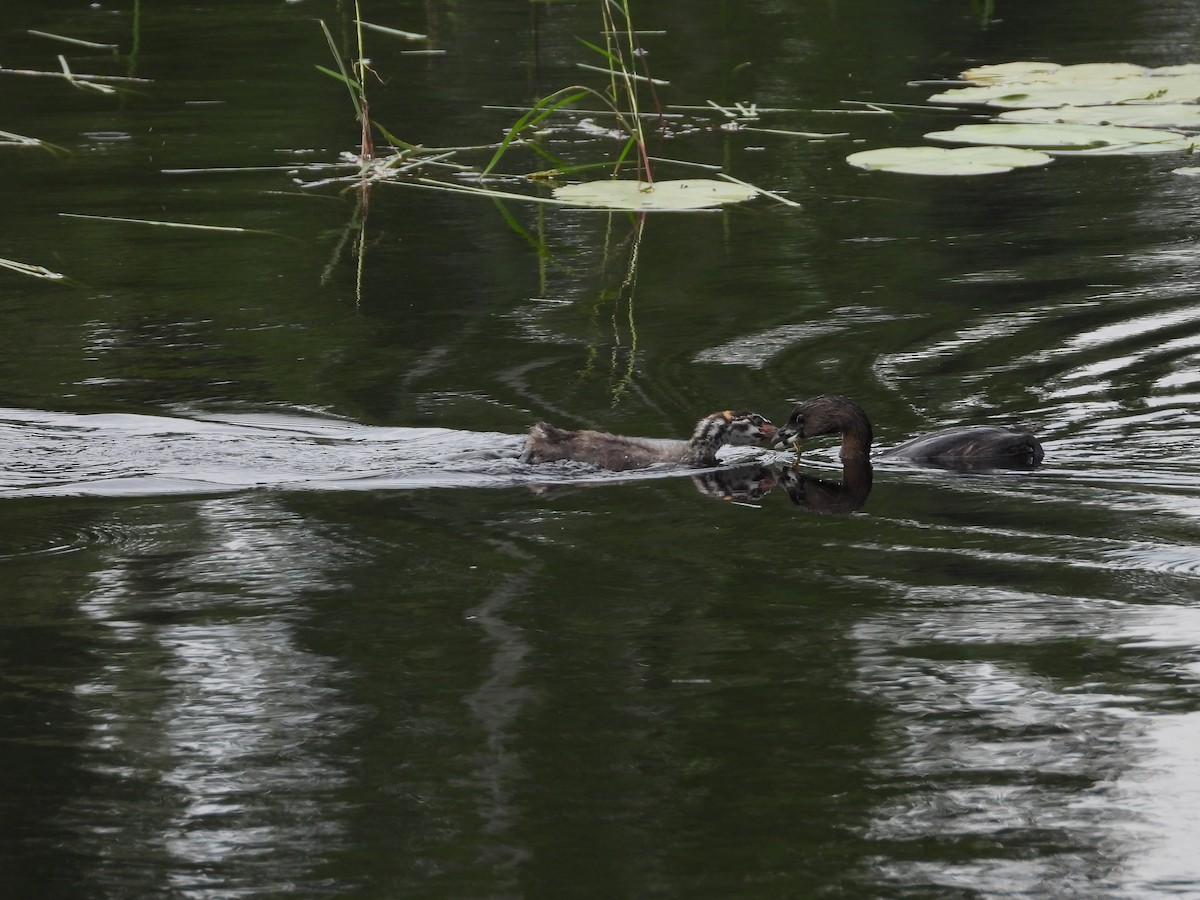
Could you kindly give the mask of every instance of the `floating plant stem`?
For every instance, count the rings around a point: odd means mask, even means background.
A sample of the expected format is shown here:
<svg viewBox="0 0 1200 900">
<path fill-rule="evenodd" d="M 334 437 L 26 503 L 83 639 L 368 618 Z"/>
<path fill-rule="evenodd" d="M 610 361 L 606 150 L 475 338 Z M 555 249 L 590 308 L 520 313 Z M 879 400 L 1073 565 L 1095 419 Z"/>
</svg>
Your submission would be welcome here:
<svg viewBox="0 0 1200 900">
<path fill-rule="evenodd" d="M 356 24 L 367 29 L 381 33 L 416 41 L 416 40 L 427 40 L 429 35 L 410 32 L 398 29 L 363 21 L 360 19 L 356 19 Z"/>
<path fill-rule="evenodd" d="M 5 268 L 26 275 L 46 280 L 59 281 L 66 280 L 67 276 L 48 269 L 42 266 L 30 264 L 4 258 L 0 258 L 0 268 Z"/>
<path fill-rule="evenodd" d="M 775 134 L 802 138 L 812 140 L 822 140 L 838 138 L 845 138 L 850 136 L 849 132 L 832 133 L 814 132 L 805 132 L 781 129 L 765 128 L 754 126 L 743 126 L 740 130 L 757 133 Z"/>
<path fill-rule="evenodd" d="M 674 165 L 687 168 L 700 169 L 708 171 L 717 172 L 721 170 L 722 166 L 717 164 L 707 163 L 701 163 L 693 161 L 662 157 L 651 157 L 651 160 L 656 163 Z"/>
<path fill-rule="evenodd" d="M 233 226 L 218 226 L 144 219 L 59 212 L 59 216 L 69 218 L 145 225 L 160 227 L 220 232 L 255 234 L 274 234 L 272 232 Z"/>
<path fill-rule="evenodd" d="M 116 88 L 96 82 L 78 80 L 71 71 L 64 56 L 60 54 L 58 58 L 64 74 L 69 84 L 74 87 L 81 90 L 90 90 L 104 94 L 112 94 L 116 93 Z"/>
<path fill-rule="evenodd" d="M 19 69 L 15 69 L 0 67 L 0 75 L 13 75 L 31 77 L 40 77 L 63 78 L 76 81 L 97 82 L 132 83 L 141 83 L 145 84 L 152 83 L 153 79 L 128 76 L 107 76 L 87 74 L 65 74 L 61 72 Z"/>
<path fill-rule="evenodd" d="M 584 63 L 576 63 L 577 68 L 598 72 L 627 79 L 631 81 L 648 83 L 660 86 L 667 86 L 671 83 L 668 81 L 618 70 L 596 66 Z M 595 49 L 599 49 L 595 45 L 584 43 Z"/>
<path fill-rule="evenodd" d="M 519 201 L 574 208 L 583 208 L 585 204 L 534 195 L 476 187 L 468 185 L 460 185 L 439 181 L 425 177 L 420 177 L 412 181 L 396 182 L 402 184 L 455 193 Z"/>
<path fill-rule="evenodd" d="M 776 201 L 787 206 L 795 208 L 802 208 L 801 204 L 774 192 L 768 191 L 723 172 L 718 172 L 718 177 L 752 191 L 755 191 Z"/>
<path fill-rule="evenodd" d="M 484 104 L 481 108 L 486 109 L 513 112 L 529 112 L 533 107 Z M 639 114 L 642 118 L 665 119 L 683 119 L 686 117 L 681 113 L 673 113 L 643 112 Z M 570 112 L 583 115 L 606 115 L 613 111 L 611 106 L 605 109 L 593 109 L 573 107 Z M 706 109 L 709 107 L 670 107 L 678 109 Z M 783 110 L 789 112 L 793 110 Z"/>
<path fill-rule="evenodd" d="M 0 145 L 6 144 L 20 146 L 45 146 L 44 142 L 39 139 L 6 131 L 0 131 Z"/>
<path fill-rule="evenodd" d="M 36 36 L 91 49 L 117 50 L 119 45 L 108 43 L 99 43 L 32 29 L 28 29 L 26 33 Z"/>
</svg>

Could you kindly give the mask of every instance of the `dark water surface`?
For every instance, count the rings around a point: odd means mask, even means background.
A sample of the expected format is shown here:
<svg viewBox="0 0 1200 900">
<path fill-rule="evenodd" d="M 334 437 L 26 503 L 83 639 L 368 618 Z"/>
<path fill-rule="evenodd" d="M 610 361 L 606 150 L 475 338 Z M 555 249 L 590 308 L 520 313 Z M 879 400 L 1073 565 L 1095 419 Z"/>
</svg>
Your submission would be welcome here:
<svg viewBox="0 0 1200 900">
<path fill-rule="evenodd" d="M 328 2 L 144 5 L 55 1 L 7 8 L 0 31 L 3 67 L 115 74 L 153 79 L 112 98 L 48 79 L 0 75 L 0 130 L 41 137 L 70 153 L 0 146 L 0 255 L 69 275 L 63 285 L 0 270 L 0 869 L 6 897 L 1200 897 L 1200 311 L 1196 219 L 1200 182 L 1171 174 L 1180 157 L 1070 159 L 1008 177 L 946 180 L 857 173 L 842 157 L 966 120 L 953 110 L 885 116 L 834 114 L 841 100 L 918 103 L 932 90 L 906 84 L 1018 58 L 1167 64 L 1198 61 L 1194 3 L 1002 4 L 986 29 L 966 3 L 656 1 L 636 11 L 665 104 L 747 101 L 774 109 L 759 127 L 852 135 L 829 141 L 718 127 L 719 114 L 682 119 L 655 154 L 713 165 L 801 202 L 646 218 L 507 204 L 381 183 L 371 193 L 360 272 L 355 192 L 316 183 L 358 137 L 345 90 L 314 67 L 332 64 L 317 18 L 345 37 L 349 12 Z M 600 25 L 595 3 L 366 2 L 365 19 L 431 36 L 422 43 L 369 33 L 372 113 L 395 135 L 433 147 L 494 142 L 518 113 L 502 110 L 581 79 Z M 678 437 L 709 410 L 749 407 L 783 421 L 793 398 L 848 393 L 869 408 L 884 446 L 941 424 L 1026 423 L 1044 439 L 1047 463 L 1034 473 L 965 474 L 877 465 L 872 485 L 844 483 L 832 445 L 816 441 L 794 472 L 764 456 L 748 468 L 611 477 L 568 466 L 533 472 L 513 457 L 531 421 Z M 596 160 L 616 148 L 561 123 L 547 139 L 554 151 Z M 64 213 L 240 227 L 255 233 L 183 230 L 60 216 Z M 28 28 L 119 45 L 119 57 L 29 34 Z M 549 164 L 517 152 L 501 168 L 526 172 Z"/>
</svg>

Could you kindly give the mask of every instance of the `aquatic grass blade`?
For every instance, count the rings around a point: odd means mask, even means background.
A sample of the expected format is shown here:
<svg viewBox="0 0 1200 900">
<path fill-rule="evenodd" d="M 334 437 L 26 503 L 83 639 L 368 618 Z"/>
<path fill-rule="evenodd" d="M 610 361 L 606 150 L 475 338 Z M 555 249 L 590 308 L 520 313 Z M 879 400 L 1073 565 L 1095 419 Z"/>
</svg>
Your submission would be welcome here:
<svg viewBox="0 0 1200 900">
<path fill-rule="evenodd" d="M 348 88 L 352 102 L 359 117 L 363 115 L 362 88 L 358 81 L 351 76 L 345 66 L 332 35 L 325 21 L 318 19 L 319 24 L 325 36 L 330 49 L 338 68 L 338 73 L 318 65 L 317 69 L 336 78 L 344 83 Z"/>
<path fill-rule="evenodd" d="M 392 147 L 404 150 L 415 150 L 419 149 L 418 145 L 400 139 L 383 126 L 376 122 L 372 122 L 372 124 Z"/>
<path fill-rule="evenodd" d="M 28 34 L 91 49 L 113 50 L 114 51 L 118 49 L 118 45 L 110 43 L 100 43 L 32 29 L 27 29 Z"/>
<path fill-rule="evenodd" d="M 485 177 L 494 169 L 513 141 L 527 128 L 541 121 L 560 108 L 587 96 L 597 94 L 593 89 L 576 86 L 571 86 L 557 91 L 541 100 L 527 113 L 518 120 L 506 134 L 495 153 L 481 173 Z"/>
<path fill-rule="evenodd" d="M 624 146 L 615 163 L 615 167 L 618 168 L 623 164 L 629 155 L 630 151 L 638 147 L 638 136 L 635 134 L 628 137 Z"/>
<path fill-rule="evenodd" d="M 582 38 L 575 38 L 582 44 L 605 58 L 618 68 L 623 68 L 623 62 L 620 57 L 608 50 Z"/>
<path fill-rule="evenodd" d="M 80 80 L 72 73 L 64 56 L 60 54 L 57 58 L 60 64 L 64 76 L 71 86 L 81 90 L 91 90 L 98 93 L 105 94 L 113 94 L 117 93 L 117 89 L 111 86 L 92 81 Z"/>
<path fill-rule="evenodd" d="M 358 84 L 353 80 L 344 74 L 330 69 L 324 66 L 318 64 L 314 67 L 319 71 L 345 84 L 350 88 L 352 92 L 357 90 Z"/>
<path fill-rule="evenodd" d="M 573 166 L 566 160 L 547 149 L 536 143 L 531 143 L 528 148 L 539 156 L 552 164 L 557 172 L 562 173 L 566 173 L 578 168 Z"/>
</svg>

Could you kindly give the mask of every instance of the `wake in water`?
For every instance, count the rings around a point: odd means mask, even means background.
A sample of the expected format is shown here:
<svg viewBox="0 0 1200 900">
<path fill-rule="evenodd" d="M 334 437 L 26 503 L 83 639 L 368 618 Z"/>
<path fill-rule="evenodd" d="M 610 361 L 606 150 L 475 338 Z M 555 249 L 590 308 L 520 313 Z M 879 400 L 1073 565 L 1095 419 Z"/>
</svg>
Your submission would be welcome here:
<svg viewBox="0 0 1200 900">
<path fill-rule="evenodd" d="M 697 474 L 695 469 L 663 468 L 623 473 L 598 472 L 594 467 L 570 462 L 531 467 L 518 459 L 525 436 L 438 428 L 396 428 L 367 426 L 345 421 L 281 414 L 250 414 L 180 418 L 123 414 L 85 415 L 6 409 L 0 411 L 0 497 L 59 495 L 130 496 L 220 492 L 258 488 L 353 490 L 440 487 L 494 487 L 514 485 L 568 484 Z"/>
</svg>

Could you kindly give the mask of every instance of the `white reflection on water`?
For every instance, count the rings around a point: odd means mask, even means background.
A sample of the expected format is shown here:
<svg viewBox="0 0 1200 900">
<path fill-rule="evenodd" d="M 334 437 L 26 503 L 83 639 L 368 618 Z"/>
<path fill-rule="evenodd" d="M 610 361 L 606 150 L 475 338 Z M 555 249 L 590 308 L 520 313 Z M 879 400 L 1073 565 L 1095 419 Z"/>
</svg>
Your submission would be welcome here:
<svg viewBox="0 0 1200 900">
<path fill-rule="evenodd" d="M 1152 890 L 1158 893 L 1194 896 L 1200 893 L 1200 866 L 1197 862 L 1197 825 L 1200 821 L 1200 715 L 1191 713 L 1177 716 L 1164 716 L 1151 721 L 1147 736 L 1150 745 L 1146 758 L 1135 773 L 1118 780 L 1115 795 L 1140 815 L 1142 822 L 1130 828 L 1140 836 L 1141 852 L 1130 855 L 1121 880 L 1132 890 Z"/>
<path fill-rule="evenodd" d="M 170 768 L 162 774 L 162 783 L 177 789 L 178 804 L 164 835 L 165 850 L 186 865 L 226 862 L 269 850 L 274 857 L 280 847 L 294 847 L 290 875 L 301 876 L 337 845 L 342 824 L 329 817 L 327 793 L 345 782 L 345 774 L 332 768 L 310 744 L 340 730 L 337 694 L 322 682 L 326 667 L 321 660 L 297 648 L 287 629 L 267 621 L 164 628 L 157 641 L 172 659 L 162 676 L 171 685 L 163 694 L 161 749 L 166 751 Z M 174 880 L 186 883 L 190 876 L 180 871 Z"/>
<path fill-rule="evenodd" d="M 103 788 L 80 797 L 63 812 L 64 825 L 78 835 L 79 848 L 101 859 L 96 875 L 119 897 L 130 884 L 144 891 L 148 872 L 163 880 L 157 887 L 187 896 L 231 895 L 239 890 L 283 891 L 311 874 L 341 846 L 344 827 L 337 793 L 350 779 L 327 748 L 356 718 L 335 686 L 341 676 L 329 661 L 296 643 L 296 598 L 333 588 L 327 574 L 347 551 L 259 494 L 186 505 L 195 518 L 163 526 L 161 506 L 148 513 L 159 537 L 156 555 L 118 547 L 80 607 L 111 635 L 102 669 L 76 689 L 82 718 L 91 725 L 84 742 L 85 768 L 102 778 Z"/>
<path fill-rule="evenodd" d="M 466 612 L 467 618 L 479 626 L 493 648 L 486 679 L 464 700 L 476 724 L 486 735 L 486 748 L 479 753 L 474 774 L 479 790 L 480 816 L 489 839 L 481 845 L 480 860 L 497 877 L 514 882 L 503 886 L 519 893 L 517 867 L 532 857 L 532 850 L 518 842 L 516 827 L 521 821 L 521 808 L 515 795 L 521 778 L 527 775 L 525 761 L 514 746 L 519 720 L 537 693 L 527 682 L 527 665 L 524 660 L 533 648 L 522 629 L 506 620 L 509 605 L 526 592 L 540 563 L 511 542 L 497 542 L 497 550 L 523 564 L 523 571 L 500 576 L 498 585 L 477 605 Z M 504 893 L 496 883 L 497 894 Z"/>
<path fill-rule="evenodd" d="M 885 712 L 878 729 L 887 749 L 872 762 L 880 792 L 891 798 L 877 806 L 864 835 L 889 850 L 875 858 L 880 870 L 867 878 L 924 889 L 963 889 L 989 896 L 1135 896 L 1147 887 L 1200 895 L 1200 870 L 1195 863 L 1195 828 L 1200 804 L 1200 609 L 1154 606 L 959 587 L 904 589 L 911 607 L 872 617 L 854 631 L 860 645 L 858 690 Z"/>
</svg>

